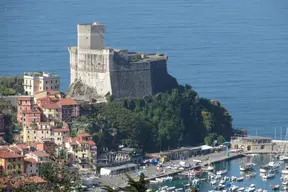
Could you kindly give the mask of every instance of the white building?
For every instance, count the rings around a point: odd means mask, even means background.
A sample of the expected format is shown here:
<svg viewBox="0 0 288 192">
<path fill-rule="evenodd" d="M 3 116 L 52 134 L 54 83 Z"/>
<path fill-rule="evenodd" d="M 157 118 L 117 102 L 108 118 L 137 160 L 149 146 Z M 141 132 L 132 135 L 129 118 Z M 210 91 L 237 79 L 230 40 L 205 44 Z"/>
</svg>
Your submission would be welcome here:
<svg viewBox="0 0 288 192">
<path fill-rule="evenodd" d="M 25 172 L 26 176 L 38 176 L 39 171 L 38 170 L 38 164 L 36 160 L 37 159 L 31 158 L 26 158 L 24 159 L 25 167 Z"/>
<path fill-rule="evenodd" d="M 137 166 L 138 165 L 130 163 L 128 164 L 127 164 L 115 167 L 104 167 L 100 169 L 100 175 L 107 176 L 111 175 L 115 175 L 128 172 L 135 170 L 136 170 Z"/>
<path fill-rule="evenodd" d="M 36 92 L 46 90 L 53 90 L 57 91 L 60 90 L 60 78 L 58 75 L 47 73 L 49 72 L 27 72 L 29 73 L 24 73 L 24 80 L 23 84 L 25 93 L 28 95 L 34 95 Z"/>
</svg>

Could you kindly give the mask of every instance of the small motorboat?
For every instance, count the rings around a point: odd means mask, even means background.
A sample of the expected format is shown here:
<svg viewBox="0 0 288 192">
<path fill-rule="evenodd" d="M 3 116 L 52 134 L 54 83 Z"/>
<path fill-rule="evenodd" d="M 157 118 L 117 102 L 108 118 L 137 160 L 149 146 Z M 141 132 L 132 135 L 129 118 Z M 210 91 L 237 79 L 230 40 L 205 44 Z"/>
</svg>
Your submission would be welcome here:
<svg viewBox="0 0 288 192">
<path fill-rule="evenodd" d="M 274 173 L 268 173 L 264 175 L 263 174 L 262 179 L 266 179 L 264 180 L 269 179 L 270 179 L 276 176 L 275 175 Z"/>
<path fill-rule="evenodd" d="M 288 174 L 288 166 L 285 166 L 283 170 L 282 169 L 282 174 Z"/>
<path fill-rule="evenodd" d="M 215 173 L 218 175 L 223 175 L 227 173 L 227 170 L 220 170 Z"/>
<path fill-rule="evenodd" d="M 280 189 L 280 185 L 273 185 L 272 187 L 272 191 L 273 189 L 275 191 Z"/>
<path fill-rule="evenodd" d="M 284 161 L 288 160 L 288 156 L 286 155 L 281 155 L 279 158 L 280 161 Z"/>
<path fill-rule="evenodd" d="M 212 185 L 216 185 L 217 181 L 215 180 L 211 180 L 210 184 Z"/>
<path fill-rule="evenodd" d="M 240 192 L 245 190 L 245 188 L 243 187 L 241 187 L 236 191 Z"/>
<path fill-rule="evenodd" d="M 229 190 L 233 192 L 238 190 L 236 189 L 239 189 L 239 187 L 234 185 L 232 185 Z"/>
<path fill-rule="evenodd" d="M 237 179 L 237 177 L 233 176 L 231 177 L 231 181 L 236 181 Z"/>
<path fill-rule="evenodd" d="M 223 180 L 220 180 L 219 184 L 225 184 L 226 181 L 222 179 Z"/>
<path fill-rule="evenodd" d="M 243 181 L 244 179 L 244 177 L 239 177 L 235 180 L 238 181 Z"/>
</svg>

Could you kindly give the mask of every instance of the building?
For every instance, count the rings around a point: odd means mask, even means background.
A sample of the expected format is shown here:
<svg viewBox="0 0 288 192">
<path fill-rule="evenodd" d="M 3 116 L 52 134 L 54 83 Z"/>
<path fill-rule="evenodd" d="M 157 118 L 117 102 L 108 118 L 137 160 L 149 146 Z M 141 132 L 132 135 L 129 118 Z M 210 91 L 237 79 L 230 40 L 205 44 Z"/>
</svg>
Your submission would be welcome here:
<svg viewBox="0 0 288 192">
<path fill-rule="evenodd" d="M 0 137 L 4 135 L 4 116 L 1 112 L 0 110 Z"/>
<path fill-rule="evenodd" d="M 50 139 L 52 138 L 51 133 L 51 126 L 49 122 L 41 122 L 34 124 L 28 127 L 23 127 L 22 136 L 23 134 L 23 142 L 40 142 L 44 139 Z"/>
<path fill-rule="evenodd" d="M 67 121 L 72 117 L 78 117 L 80 115 L 80 111 L 79 106 L 75 100 L 71 98 L 62 98 L 64 99 L 60 99 L 58 103 L 61 108 L 62 120 L 63 121 Z"/>
<path fill-rule="evenodd" d="M 42 112 L 43 116 L 43 119 L 45 119 L 45 121 L 51 122 L 51 125 L 55 125 L 55 122 L 60 122 L 62 121 L 61 106 L 60 106 L 56 103 L 52 103 L 50 104 L 43 104 L 41 107 Z"/>
<path fill-rule="evenodd" d="M 50 162 L 50 155 L 44 151 L 37 150 L 32 152 L 31 152 L 27 154 L 26 155 L 27 158 L 31 158 L 35 159 L 37 163 L 43 163 Z"/>
<path fill-rule="evenodd" d="M 135 164 L 130 163 L 128 164 L 127 164 L 115 167 L 104 167 L 100 169 L 100 175 L 106 176 L 115 175 L 116 175 L 132 171 L 135 171 L 137 169 L 137 165 Z"/>
<path fill-rule="evenodd" d="M 230 145 L 231 143 L 231 149 L 237 150 L 240 149 L 244 151 L 242 152 L 249 153 L 270 153 L 273 151 L 273 147 L 274 145 L 271 138 L 266 137 L 254 136 L 249 136 L 245 137 L 232 137 L 231 140 Z"/>
<path fill-rule="evenodd" d="M 160 92 L 165 92 L 172 87 L 176 87 L 177 83 L 176 79 L 170 76 L 167 71 L 167 63 L 168 57 L 161 54 L 148 54 L 137 52 L 129 52 L 126 50 L 121 50 L 109 48 L 105 48 L 104 41 L 105 25 L 98 22 L 95 22 L 91 24 L 78 24 L 77 29 L 78 35 L 77 46 L 73 46 L 68 48 L 70 55 L 70 86 L 67 96 L 75 98 L 89 101 L 92 99 L 98 102 L 106 102 L 106 96 L 111 95 L 116 99 L 123 99 L 140 98 Z"/>
<path fill-rule="evenodd" d="M 81 168 L 94 168 L 96 167 L 97 159 L 97 149 L 96 145 L 92 140 L 90 135 L 86 133 L 81 133 L 83 134 L 78 134 L 77 137 L 68 139 L 65 144 L 65 148 L 68 150 L 68 154 L 73 157 L 73 162 L 81 166 Z"/>
<path fill-rule="evenodd" d="M 70 137 L 70 129 L 68 128 L 53 128 L 51 132 L 51 136 L 56 145 L 60 145 L 64 144 L 65 137 L 66 138 Z"/>
<path fill-rule="evenodd" d="M 0 168 L 1 172 L 7 175 L 22 174 L 24 173 L 24 156 L 22 155 L 20 155 L 14 152 L 7 147 L 1 147 L 0 150 Z"/>
<path fill-rule="evenodd" d="M 26 176 L 38 176 L 39 173 L 38 164 L 36 160 L 37 159 L 31 158 L 24 158 L 24 162 L 25 172 Z"/>
<path fill-rule="evenodd" d="M 17 118 L 18 123 L 23 126 L 23 128 L 32 126 L 30 125 L 39 122 L 41 122 L 41 112 L 36 104 L 34 104 L 34 100 L 33 97 L 29 96 L 22 96 L 18 97 Z"/>
<path fill-rule="evenodd" d="M 52 74 L 45 72 L 27 72 L 29 73 L 24 73 L 24 82 L 23 84 L 26 95 L 34 95 L 36 92 L 46 90 L 60 90 L 60 77 L 54 74 Z"/>
</svg>

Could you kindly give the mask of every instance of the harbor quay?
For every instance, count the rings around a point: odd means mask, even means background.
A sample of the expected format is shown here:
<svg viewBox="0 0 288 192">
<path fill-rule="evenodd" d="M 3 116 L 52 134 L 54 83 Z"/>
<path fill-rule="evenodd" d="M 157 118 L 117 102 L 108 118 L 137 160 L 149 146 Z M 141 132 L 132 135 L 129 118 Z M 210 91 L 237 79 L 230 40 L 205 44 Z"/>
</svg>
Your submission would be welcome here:
<svg viewBox="0 0 288 192">
<path fill-rule="evenodd" d="M 163 163 L 161 168 L 157 168 L 157 167 L 152 165 L 143 167 L 144 168 L 140 170 L 136 170 L 126 173 L 135 180 L 139 179 L 139 172 L 143 172 L 144 173 L 147 180 L 151 180 L 153 179 L 162 177 L 176 174 L 187 170 L 188 168 L 180 170 L 171 169 L 167 168 L 169 165 L 174 164 L 180 163 L 180 161 L 185 161 L 185 163 L 193 165 L 195 162 L 195 160 L 201 161 L 201 163 L 193 166 L 188 169 L 191 169 L 196 168 L 202 166 L 204 166 L 210 163 L 215 163 L 223 161 L 231 160 L 231 159 L 243 157 L 245 155 L 242 153 L 231 153 L 228 157 L 225 151 L 219 151 L 221 152 L 217 152 L 204 155 L 201 155 L 193 157 L 183 160 L 173 160 Z M 112 187 L 117 188 L 125 187 L 127 184 L 127 179 L 125 175 L 126 174 L 118 174 L 120 175 L 106 176 L 100 176 L 99 179 L 100 185 L 108 185 Z"/>
</svg>

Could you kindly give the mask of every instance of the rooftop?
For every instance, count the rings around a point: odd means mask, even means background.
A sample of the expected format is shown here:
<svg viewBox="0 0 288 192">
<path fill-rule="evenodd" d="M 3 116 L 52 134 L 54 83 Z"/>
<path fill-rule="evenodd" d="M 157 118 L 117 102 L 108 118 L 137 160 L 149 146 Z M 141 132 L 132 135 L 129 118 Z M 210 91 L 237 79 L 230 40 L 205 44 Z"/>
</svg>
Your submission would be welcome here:
<svg viewBox="0 0 288 192">
<path fill-rule="evenodd" d="M 58 76 L 58 75 L 46 72 L 24 72 L 24 76 L 35 77 L 54 77 Z"/>
<path fill-rule="evenodd" d="M 245 137 L 239 137 L 240 139 L 245 140 L 272 140 L 272 139 L 268 137 L 256 136 L 249 136 Z"/>
<path fill-rule="evenodd" d="M 63 98 L 65 99 L 60 99 L 58 103 L 59 104 L 63 106 L 64 105 L 77 105 L 77 103 L 74 99 L 70 98 Z"/>
<path fill-rule="evenodd" d="M 33 177 L 24 177 L 16 178 L 6 177 L 0 178 L 0 183 L 4 185 L 1 187 L 10 187 L 17 188 L 23 185 L 23 183 L 27 184 L 32 183 L 46 183 L 46 181 L 40 177 L 36 176 L 31 176 Z"/>
<path fill-rule="evenodd" d="M 107 169 L 113 171 L 124 169 L 129 168 L 137 167 L 137 165 L 135 164 L 130 163 L 128 164 L 127 164 L 115 167 L 104 167 L 101 169 Z"/>
<path fill-rule="evenodd" d="M 25 158 L 24 161 L 32 164 L 37 164 L 37 161 L 33 158 Z"/>
<path fill-rule="evenodd" d="M 70 131 L 70 129 L 68 128 L 53 128 L 52 131 L 55 132 L 61 132 Z"/>
<path fill-rule="evenodd" d="M 19 101 L 29 101 L 33 99 L 33 96 L 21 96 L 16 99 Z"/>
<path fill-rule="evenodd" d="M 24 156 L 14 153 L 15 152 L 11 152 L 6 150 L 0 150 L 0 158 L 4 159 L 11 158 L 21 158 Z"/>
<path fill-rule="evenodd" d="M 52 103 L 48 104 L 44 104 L 40 107 L 42 108 L 47 109 L 58 109 L 61 107 L 56 103 Z"/>
</svg>

